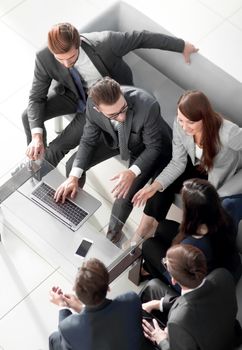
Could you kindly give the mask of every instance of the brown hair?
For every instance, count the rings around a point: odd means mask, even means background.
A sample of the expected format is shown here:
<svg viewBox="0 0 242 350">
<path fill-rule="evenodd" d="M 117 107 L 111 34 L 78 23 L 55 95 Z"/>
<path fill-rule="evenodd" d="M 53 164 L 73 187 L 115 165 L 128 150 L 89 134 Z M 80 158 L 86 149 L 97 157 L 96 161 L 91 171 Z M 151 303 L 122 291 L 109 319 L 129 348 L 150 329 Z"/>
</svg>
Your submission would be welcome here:
<svg viewBox="0 0 242 350">
<path fill-rule="evenodd" d="M 202 251 L 196 247 L 188 244 L 179 244 L 173 246 L 169 248 L 166 254 L 167 265 L 167 269 L 171 275 L 181 286 L 193 289 L 199 286 L 207 273 L 207 268 L 206 259 Z"/>
<path fill-rule="evenodd" d="M 96 305 L 101 303 L 105 298 L 107 293 L 109 281 L 109 275 L 107 270 L 104 264 L 98 259 L 93 258 L 83 263 L 83 264 L 80 268 L 77 275 L 74 287 L 76 294 L 80 301 L 87 305 Z"/>
<path fill-rule="evenodd" d="M 78 31 L 74 26 L 69 23 L 60 23 L 55 25 L 54 25 L 48 34 L 48 47 L 50 51 L 54 54 L 61 54 L 65 53 L 69 51 L 74 47 L 74 48 L 78 49 L 80 45 L 80 35 Z"/>
<path fill-rule="evenodd" d="M 89 95 L 92 99 L 95 105 L 98 106 L 101 104 L 110 105 L 112 105 L 116 103 L 122 93 L 120 86 L 117 82 L 109 77 L 105 77 L 101 79 L 100 79 L 95 83 L 92 86 L 89 91 Z"/>
<path fill-rule="evenodd" d="M 221 126 L 223 120 L 222 116 L 215 112 L 212 107 L 207 97 L 200 91 L 195 90 L 191 91 L 188 91 L 183 94 L 178 101 L 178 107 L 181 113 L 187 118 L 192 121 L 196 122 L 202 120 L 203 124 L 202 140 L 203 146 L 203 153 L 201 161 L 201 168 L 208 171 L 213 167 L 213 162 L 215 157 L 219 150 L 220 146 L 219 130 Z"/>
</svg>

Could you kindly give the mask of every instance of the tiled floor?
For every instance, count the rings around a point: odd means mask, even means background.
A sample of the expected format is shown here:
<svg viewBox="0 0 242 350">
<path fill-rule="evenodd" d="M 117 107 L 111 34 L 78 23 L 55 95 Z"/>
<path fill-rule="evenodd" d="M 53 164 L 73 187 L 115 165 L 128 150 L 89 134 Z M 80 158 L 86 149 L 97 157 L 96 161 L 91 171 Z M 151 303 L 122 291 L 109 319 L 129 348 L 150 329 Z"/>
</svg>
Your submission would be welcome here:
<svg viewBox="0 0 242 350">
<path fill-rule="evenodd" d="M 0 0 L 0 40 L 1 44 L 0 65 L 0 108 L 1 126 L 0 133 L 1 163 L 0 176 L 2 176 L 24 156 L 25 148 L 25 139 L 21 123 L 21 113 L 26 106 L 33 73 L 33 68 L 35 52 L 46 40 L 47 31 L 52 24 L 63 21 L 69 21 L 78 27 L 88 21 L 113 2 L 112 0 L 71 0 L 67 2 L 63 0 Z M 0 247 L 0 270 L 1 280 L 0 303 L 0 349 L 9 350 L 23 349 L 28 350 L 48 350 L 47 339 L 49 333 L 57 327 L 57 309 L 48 302 L 48 291 L 52 285 L 60 284 L 64 290 L 71 291 L 72 281 L 62 274 L 57 265 L 48 260 L 38 252 L 35 248 L 11 231 L 4 229 L 4 240 Z M 167 1 L 161 0 L 128 0 L 128 2 L 176 35 L 192 42 L 200 48 L 200 52 L 240 81 L 242 81 L 242 72 L 241 68 L 242 56 L 242 0 L 171 0 Z M 91 223 L 101 230 L 107 225 L 108 221 L 112 198 L 110 193 L 111 185 L 109 178 L 122 167 L 118 159 L 112 159 L 89 172 L 87 189 L 103 201 L 103 205 L 99 212 L 91 219 Z M 113 295 L 126 289 L 135 288 L 124 277 L 113 284 Z M 128 223 L 129 230 L 133 230 L 139 221 L 142 210 L 134 210 Z M 53 137 L 53 123 L 49 122 L 49 135 Z"/>
</svg>

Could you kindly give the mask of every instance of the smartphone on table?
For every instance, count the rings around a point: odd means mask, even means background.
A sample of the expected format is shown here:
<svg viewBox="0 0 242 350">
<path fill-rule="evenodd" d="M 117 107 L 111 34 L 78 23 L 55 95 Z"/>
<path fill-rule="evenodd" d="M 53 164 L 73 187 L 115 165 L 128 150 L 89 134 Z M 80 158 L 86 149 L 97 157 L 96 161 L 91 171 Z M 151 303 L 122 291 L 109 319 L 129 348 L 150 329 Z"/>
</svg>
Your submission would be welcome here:
<svg viewBox="0 0 242 350">
<path fill-rule="evenodd" d="M 77 255 L 83 258 L 86 257 L 87 254 L 91 247 L 93 243 L 94 242 L 86 238 L 84 238 L 81 242 L 76 252 L 74 253 Z"/>
</svg>

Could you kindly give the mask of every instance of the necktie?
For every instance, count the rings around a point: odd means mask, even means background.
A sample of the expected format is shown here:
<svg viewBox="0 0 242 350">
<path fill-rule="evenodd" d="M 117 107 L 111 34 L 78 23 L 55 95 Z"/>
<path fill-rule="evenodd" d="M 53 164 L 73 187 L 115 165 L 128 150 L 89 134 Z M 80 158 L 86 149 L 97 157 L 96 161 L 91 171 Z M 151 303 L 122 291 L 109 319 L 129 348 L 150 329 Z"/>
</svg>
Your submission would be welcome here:
<svg viewBox="0 0 242 350">
<path fill-rule="evenodd" d="M 119 143 L 119 147 L 120 151 L 121 159 L 126 160 L 130 159 L 129 158 L 129 152 L 126 140 L 125 130 L 124 125 L 125 127 L 125 123 L 123 122 L 119 122 L 117 127 L 118 133 Z"/>
<path fill-rule="evenodd" d="M 76 68 L 73 67 L 69 69 L 71 75 L 73 79 L 79 93 L 80 98 L 78 102 L 78 112 L 79 110 L 82 114 L 85 110 L 86 106 L 86 98 L 85 93 L 81 79 L 80 75 Z"/>
</svg>

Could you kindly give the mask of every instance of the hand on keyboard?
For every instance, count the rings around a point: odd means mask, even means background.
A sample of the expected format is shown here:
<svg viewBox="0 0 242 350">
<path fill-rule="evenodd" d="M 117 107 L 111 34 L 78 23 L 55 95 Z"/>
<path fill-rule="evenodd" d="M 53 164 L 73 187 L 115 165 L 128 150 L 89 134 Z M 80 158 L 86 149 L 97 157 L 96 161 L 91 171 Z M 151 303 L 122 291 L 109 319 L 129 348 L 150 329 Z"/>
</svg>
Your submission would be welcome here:
<svg viewBox="0 0 242 350">
<path fill-rule="evenodd" d="M 69 176 L 69 178 L 62 183 L 57 189 L 54 196 L 55 201 L 57 202 L 62 201 L 60 202 L 64 203 L 67 196 L 70 195 L 71 198 L 74 198 L 77 192 L 78 188 L 78 178 L 74 176 Z"/>
</svg>

